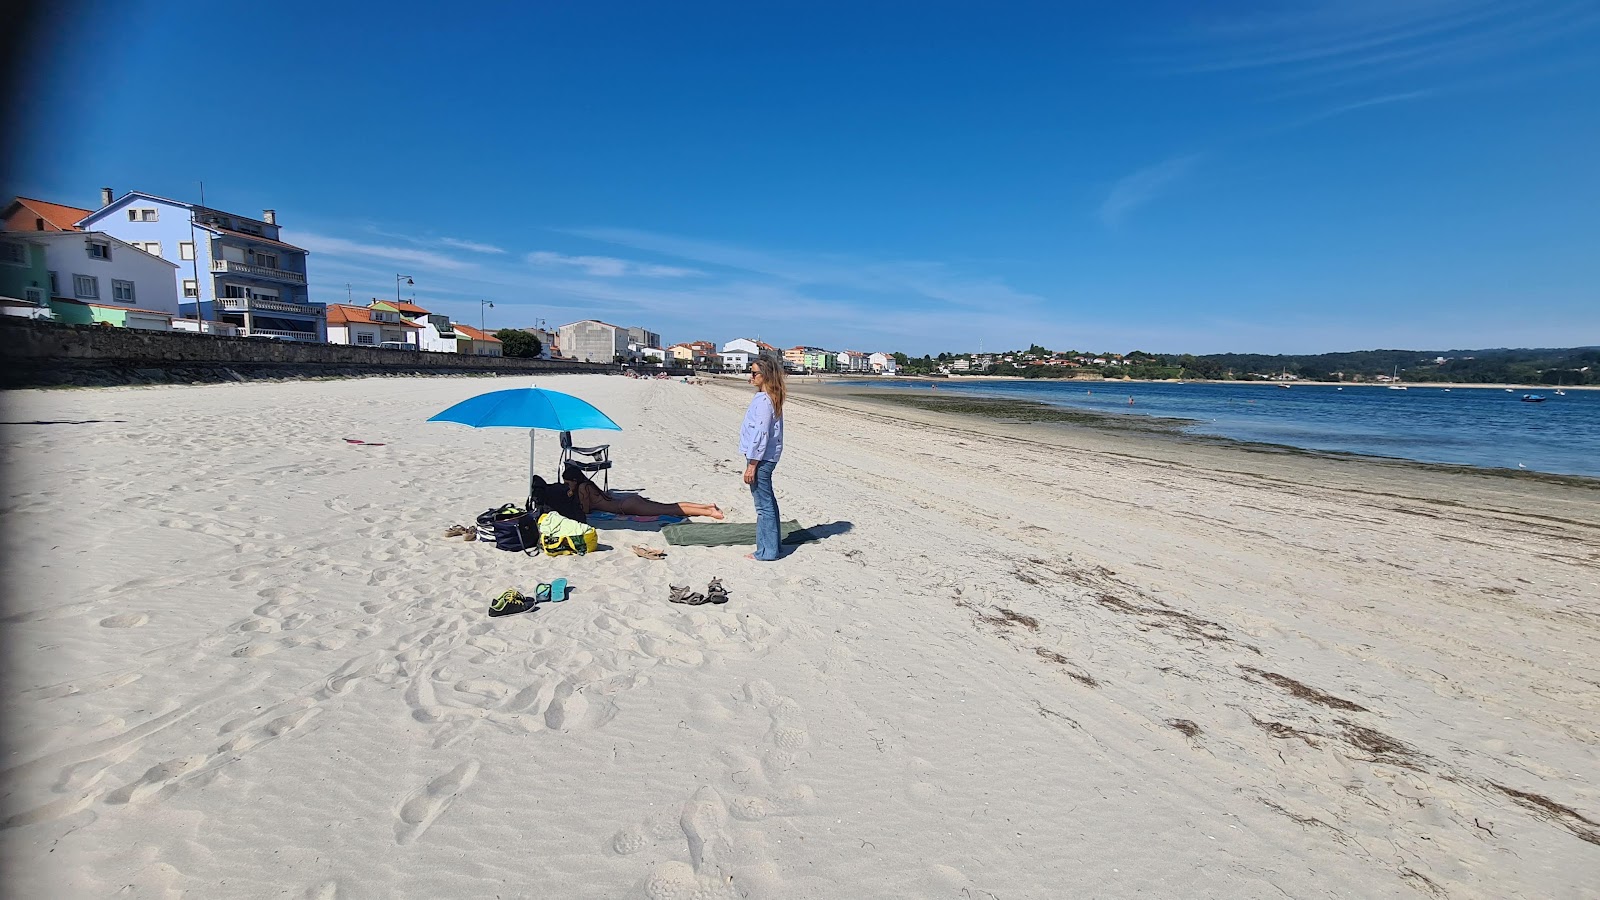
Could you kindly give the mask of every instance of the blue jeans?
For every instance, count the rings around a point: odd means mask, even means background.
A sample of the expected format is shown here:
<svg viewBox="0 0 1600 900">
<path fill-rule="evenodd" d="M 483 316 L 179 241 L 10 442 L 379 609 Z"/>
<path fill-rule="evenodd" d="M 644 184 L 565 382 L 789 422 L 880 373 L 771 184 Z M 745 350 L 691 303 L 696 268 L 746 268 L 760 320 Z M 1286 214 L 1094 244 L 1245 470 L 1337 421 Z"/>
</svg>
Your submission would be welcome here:
<svg viewBox="0 0 1600 900">
<path fill-rule="evenodd" d="M 757 560 L 769 561 L 778 559 L 780 543 L 779 510 L 772 484 L 772 474 L 777 461 L 759 461 L 756 466 L 755 477 L 750 489 L 757 516 L 757 545 L 754 555 Z"/>
</svg>

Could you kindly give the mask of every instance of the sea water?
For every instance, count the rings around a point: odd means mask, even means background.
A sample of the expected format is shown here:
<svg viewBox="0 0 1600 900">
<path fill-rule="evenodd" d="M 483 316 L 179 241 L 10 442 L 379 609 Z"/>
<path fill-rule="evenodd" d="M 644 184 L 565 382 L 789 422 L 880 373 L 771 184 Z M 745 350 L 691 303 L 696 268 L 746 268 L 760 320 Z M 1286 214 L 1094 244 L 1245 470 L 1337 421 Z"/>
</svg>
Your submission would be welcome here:
<svg viewBox="0 0 1600 900">
<path fill-rule="evenodd" d="M 966 382 L 957 379 L 932 381 L 933 392 L 1022 399 L 1101 412 L 1193 420 L 1185 432 L 1307 449 L 1399 458 L 1427 462 L 1600 477 L 1600 391 L 1512 388 L 1450 388 L 1415 386 L 1396 391 L 1382 385 L 1331 385 L 1295 384 L 1287 390 L 1273 383 L 1142 383 L 1027 380 Z M 862 380 L 835 380 L 835 386 L 879 386 L 929 393 L 929 381 L 900 379 Z M 1545 396 L 1545 402 L 1523 402 L 1525 393 Z"/>
</svg>

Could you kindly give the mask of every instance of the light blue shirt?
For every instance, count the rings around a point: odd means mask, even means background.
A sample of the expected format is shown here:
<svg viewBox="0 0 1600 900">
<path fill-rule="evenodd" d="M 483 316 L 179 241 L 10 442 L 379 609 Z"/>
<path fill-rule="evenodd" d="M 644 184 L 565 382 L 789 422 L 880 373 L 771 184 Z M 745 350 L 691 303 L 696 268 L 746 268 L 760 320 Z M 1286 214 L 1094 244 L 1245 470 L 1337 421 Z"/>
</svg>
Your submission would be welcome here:
<svg viewBox="0 0 1600 900">
<path fill-rule="evenodd" d="M 776 415 L 770 397 L 764 392 L 758 391 L 749 406 L 741 430 L 740 450 L 746 460 L 778 462 L 783 449 L 783 419 Z"/>
</svg>

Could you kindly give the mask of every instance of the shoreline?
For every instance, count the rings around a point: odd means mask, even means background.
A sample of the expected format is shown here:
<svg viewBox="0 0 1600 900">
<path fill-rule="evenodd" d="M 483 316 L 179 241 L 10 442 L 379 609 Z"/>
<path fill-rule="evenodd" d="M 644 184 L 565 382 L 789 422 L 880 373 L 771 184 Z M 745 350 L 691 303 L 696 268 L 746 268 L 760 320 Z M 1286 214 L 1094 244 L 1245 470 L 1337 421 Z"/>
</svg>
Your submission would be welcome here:
<svg viewBox="0 0 1600 900">
<path fill-rule="evenodd" d="M 1375 382 L 1335 382 L 1300 380 L 1285 382 L 1276 381 L 1187 379 L 1181 382 L 1174 379 L 1123 379 L 1101 378 L 1029 378 L 1017 376 L 967 375 L 930 376 L 922 375 L 865 375 L 826 373 L 823 378 L 830 380 L 884 380 L 941 383 L 956 383 L 968 381 L 997 381 L 1001 382 L 1046 383 L 1057 382 L 1091 384 L 1156 384 L 1160 385 L 1203 384 L 1275 387 L 1283 385 L 1296 386 L 1382 388 L 1387 389 L 1389 383 Z M 1540 385 L 1509 383 L 1409 382 L 1399 382 L 1409 389 L 1507 389 L 1531 392 L 1565 390 L 1600 391 L 1600 385 Z M 790 376 L 797 381 L 814 376 Z"/>
<path fill-rule="evenodd" d="M 818 400 L 858 401 L 863 407 L 916 410 L 925 415 L 970 424 L 989 423 L 1001 430 L 1032 428 L 1041 440 L 1062 429 L 1079 437 L 1117 435 L 1119 440 L 1137 440 L 1169 444 L 1173 447 L 1208 447 L 1235 454 L 1291 455 L 1358 466 L 1365 464 L 1389 467 L 1409 467 L 1429 473 L 1469 475 L 1553 484 L 1600 491 L 1600 477 L 1517 469 L 1425 461 L 1398 457 L 1297 447 L 1289 445 L 1183 432 L 1185 426 L 1195 420 L 1144 413 L 1126 414 L 1057 406 L 1024 398 L 927 396 L 885 387 L 857 386 L 841 398 L 838 385 L 802 383 L 797 379 L 791 382 L 791 393 Z"/>
</svg>

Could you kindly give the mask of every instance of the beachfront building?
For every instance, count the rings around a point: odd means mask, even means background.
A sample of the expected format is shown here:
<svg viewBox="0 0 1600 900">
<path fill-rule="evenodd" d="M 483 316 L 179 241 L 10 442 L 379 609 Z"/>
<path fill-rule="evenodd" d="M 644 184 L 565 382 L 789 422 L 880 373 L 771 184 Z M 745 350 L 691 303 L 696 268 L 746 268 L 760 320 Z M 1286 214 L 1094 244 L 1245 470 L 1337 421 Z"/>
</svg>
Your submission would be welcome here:
<svg viewBox="0 0 1600 900">
<path fill-rule="evenodd" d="M 358 346 L 376 347 L 383 344 L 405 344 L 415 348 L 417 344 L 417 333 L 422 327 L 402 318 L 397 311 L 341 304 L 328 304 L 325 331 L 328 343 Z"/>
<path fill-rule="evenodd" d="M 148 329 L 166 330 L 180 309 L 174 279 L 176 265 L 104 232 L 60 231 L 29 232 L 26 239 L 43 249 L 49 289 L 48 301 L 57 320 L 74 324 L 108 323 Z M 131 324 L 119 309 L 137 311 Z"/>
<path fill-rule="evenodd" d="M 674 360 L 678 364 L 699 369 L 714 368 L 720 367 L 721 361 L 715 344 L 708 341 L 694 341 L 674 345 L 670 352 Z"/>
<path fill-rule="evenodd" d="M 870 367 L 868 355 L 862 352 L 850 350 L 841 350 L 837 355 L 837 367 L 840 372 L 861 373 L 870 371 Z"/>
<path fill-rule="evenodd" d="M 102 230 L 174 264 L 173 276 L 185 316 L 235 323 L 245 335 L 269 335 L 283 339 L 316 342 L 326 340 L 327 306 L 309 301 L 306 274 L 307 251 L 282 241 L 275 211 L 268 208 L 259 219 L 135 191 L 114 199 L 111 188 L 102 189 L 101 207 L 76 223 L 80 228 Z"/>
<path fill-rule="evenodd" d="M 876 352 L 869 356 L 869 367 L 872 372 L 889 375 L 897 375 L 897 365 L 894 355 L 890 353 Z"/>
<path fill-rule="evenodd" d="M 463 355 L 499 357 L 503 355 L 502 342 L 491 333 L 459 323 L 453 323 L 453 330 L 457 337 L 457 352 Z"/>
<path fill-rule="evenodd" d="M 618 357 L 629 358 L 629 329 L 596 320 L 583 320 L 559 326 L 559 337 L 563 355 L 567 358 L 590 362 L 612 362 Z"/>
</svg>

